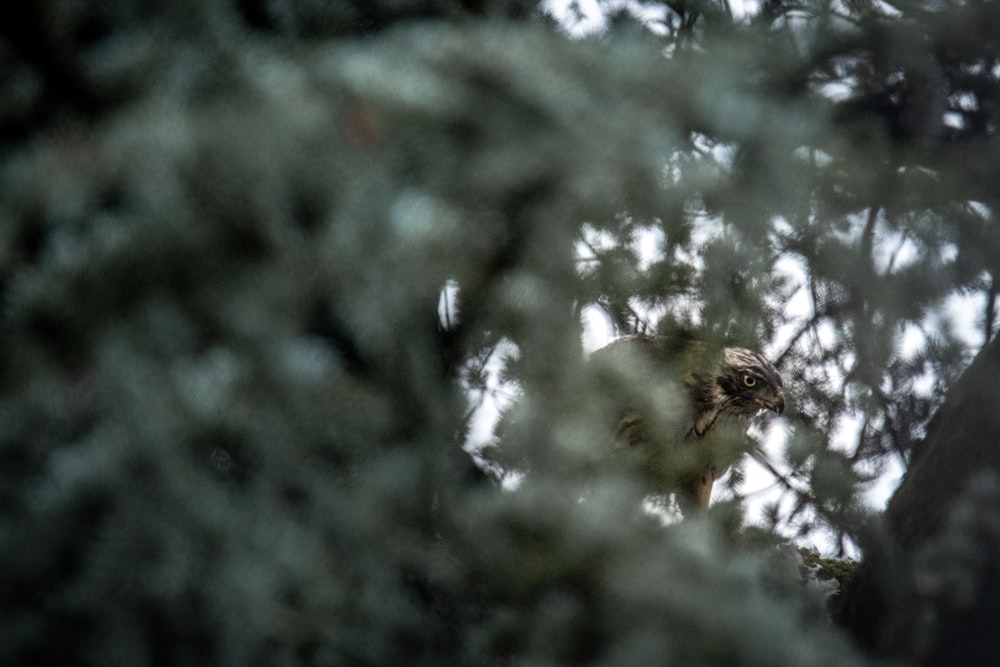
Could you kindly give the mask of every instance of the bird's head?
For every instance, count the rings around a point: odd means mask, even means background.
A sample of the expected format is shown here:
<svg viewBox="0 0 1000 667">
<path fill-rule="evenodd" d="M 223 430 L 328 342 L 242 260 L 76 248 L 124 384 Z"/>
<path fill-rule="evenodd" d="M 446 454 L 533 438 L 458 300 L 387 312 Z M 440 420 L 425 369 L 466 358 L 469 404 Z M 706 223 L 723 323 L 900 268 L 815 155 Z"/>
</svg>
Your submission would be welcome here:
<svg viewBox="0 0 1000 667">
<path fill-rule="evenodd" d="M 716 378 L 716 383 L 726 407 L 725 411 L 750 417 L 762 409 L 771 410 L 780 415 L 784 411 L 785 405 L 782 381 L 778 372 L 772 364 L 760 354 L 745 348 L 731 347 L 723 350 L 723 357 Z"/>
</svg>

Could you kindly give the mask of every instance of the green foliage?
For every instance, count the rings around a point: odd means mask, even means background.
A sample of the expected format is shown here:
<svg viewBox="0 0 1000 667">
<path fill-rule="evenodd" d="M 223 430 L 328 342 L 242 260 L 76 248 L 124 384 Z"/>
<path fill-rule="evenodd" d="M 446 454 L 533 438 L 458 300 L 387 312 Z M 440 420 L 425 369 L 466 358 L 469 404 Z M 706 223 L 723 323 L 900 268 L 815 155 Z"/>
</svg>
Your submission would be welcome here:
<svg viewBox="0 0 1000 667">
<path fill-rule="evenodd" d="M 768 348 L 782 368 L 791 405 L 788 464 L 778 472 L 792 502 L 774 506 L 775 529 L 822 523 L 850 534 L 864 511 L 856 493 L 868 466 L 908 452 L 968 353 L 940 318 L 948 295 L 994 291 L 998 238 L 993 228 L 995 11 L 958 4 L 939 17 L 909 6 L 907 22 L 859 6 L 847 21 L 827 6 L 768 4 L 759 16 L 739 22 L 717 10 L 681 8 L 665 37 L 621 21 L 607 34 L 575 41 L 540 19 L 534 2 L 243 2 L 97 3 L 55 0 L 0 9 L 0 590 L 0 663 L 9 664 L 245 665 L 522 664 L 849 665 L 862 661 L 767 528 L 749 526 L 738 495 L 703 517 L 667 527 L 638 509 L 648 489 L 606 446 L 607 410 L 617 381 L 604 383 L 581 359 L 579 312 L 585 304 L 603 303 L 623 328 L 648 327 Z M 489 359 L 507 349 L 506 377 L 517 383 L 518 407 L 500 435 L 524 479 L 512 492 L 490 483 L 467 456 L 470 394 L 489 391 Z M 861 415 L 861 437 L 846 448 L 833 442 L 836 426 L 849 414 Z M 441 289 L 457 289 L 457 311 L 444 328 L 437 315 Z M 661 254 L 647 258 L 635 245 L 643 232 L 657 233 Z M 916 351 L 900 350 L 907 326 L 926 333 Z M 903 240 L 915 249 L 912 262 L 885 259 Z M 840 102 L 820 93 L 834 84 L 850 88 Z M 934 377 L 929 393 L 913 391 L 924 373 Z M 942 110 L 962 118 L 961 127 L 939 123 Z M 804 293 L 806 314 L 785 307 Z M 992 304 L 980 327 L 993 334 Z M 801 31 L 786 18 L 805 12 Z"/>
<path fill-rule="evenodd" d="M 851 559 L 823 558 L 817 549 L 799 548 L 804 567 L 815 572 L 815 577 L 821 581 L 836 581 L 838 590 L 842 590 L 846 583 L 851 580 L 858 568 L 858 561 Z"/>
</svg>

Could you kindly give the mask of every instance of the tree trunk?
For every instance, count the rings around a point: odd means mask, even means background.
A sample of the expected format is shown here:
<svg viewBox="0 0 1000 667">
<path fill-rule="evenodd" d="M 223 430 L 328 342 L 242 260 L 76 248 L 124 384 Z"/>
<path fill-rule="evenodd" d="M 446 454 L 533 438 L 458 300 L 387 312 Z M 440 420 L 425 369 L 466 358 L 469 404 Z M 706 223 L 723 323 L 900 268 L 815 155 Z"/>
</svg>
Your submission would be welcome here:
<svg viewBox="0 0 1000 667">
<path fill-rule="evenodd" d="M 980 353 L 950 391 L 929 426 L 925 440 L 915 449 L 911 465 L 878 525 L 870 533 L 865 545 L 866 557 L 848 588 L 838 618 L 868 650 L 885 657 L 908 659 L 922 665 L 1000 664 L 1000 633 L 996 632 L 996 619 L 1000 617 L 1000 473 L 1000 338 L 996 338 Z"/>
</svg>

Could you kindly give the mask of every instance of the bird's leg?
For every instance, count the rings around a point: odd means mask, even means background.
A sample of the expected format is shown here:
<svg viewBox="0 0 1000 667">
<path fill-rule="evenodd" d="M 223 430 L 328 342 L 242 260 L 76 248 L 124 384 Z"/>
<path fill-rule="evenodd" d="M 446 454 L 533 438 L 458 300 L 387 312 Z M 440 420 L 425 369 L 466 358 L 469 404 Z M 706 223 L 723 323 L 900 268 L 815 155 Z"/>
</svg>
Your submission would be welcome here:
<svg viewBox="0 0 1000 667">
<path fill-rule="evenodd" d="M 678 503 L 682 511 L 686 516 L 692 513 L 702 511 L 708 508 L 715 477 L 710 469 L 698 475 L 694 475 L 680 483 L 677 495 Z"/>
</svg>

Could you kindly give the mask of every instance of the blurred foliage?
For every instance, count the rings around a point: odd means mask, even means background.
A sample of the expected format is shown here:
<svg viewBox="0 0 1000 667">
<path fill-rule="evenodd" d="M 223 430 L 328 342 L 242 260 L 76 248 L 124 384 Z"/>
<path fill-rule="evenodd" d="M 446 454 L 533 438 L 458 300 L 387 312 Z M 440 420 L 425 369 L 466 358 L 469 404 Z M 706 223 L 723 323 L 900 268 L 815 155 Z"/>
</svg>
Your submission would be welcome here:
<svg viewBox="0 0 1000 667">
<path fill-rule="evenodd" d="M 982 339 L 992 337 L 1000 238 L 994 229 L 999 13 L 990 3 L 764 3 L 754 17 L 736 18 L 714 3 L 679 3 L 663 13 L 658 33 L 623 19 L 601 34 L 573 40 L 529 2 L 219 0 L 145 3 L 53 0 L 5 3 L 0 11 L 0 482 L 0 655 L 4 664 L 242 665 L 527 664 L 843 665 L 862 660 L 824 613 L 821 593 L 804 584 L 779 535 L 823 524 L 848 539 L 867 516 L 857 491 L 892 456 L 907 458 L 935 406 L 968 361 L 968 345 L 948 323 L 950 298 L 979 298 Z M 779 363 L 790 399 L 786 457 L 772 464 L 790 502 L 774 504 L 771 525 L 747 529 L 738 493 L 704 517 L 667 527 L 636 509 L 646 490 L 601 438 L 606 390 L 582 362 L 579 313 L 586 304 L 603 304 L 622 328 L 684 328 L 707 340 L 759 345 Z M 518 413 L 502 439 L 526 474 L 515 493 L 490 483 L 462 449 L 470 437 L 470 396 L 490 391 L 487 365 L 499 350 L 518 389 Z M 857 417 L 861 434 L 846 446 L 834 438 L 846 418 Z M 458 294 L 446 327 L 437 315 L 443 287 Z M 653 258 L 636 249 L 646 232 L 659 240 Z"/>
</svg>

